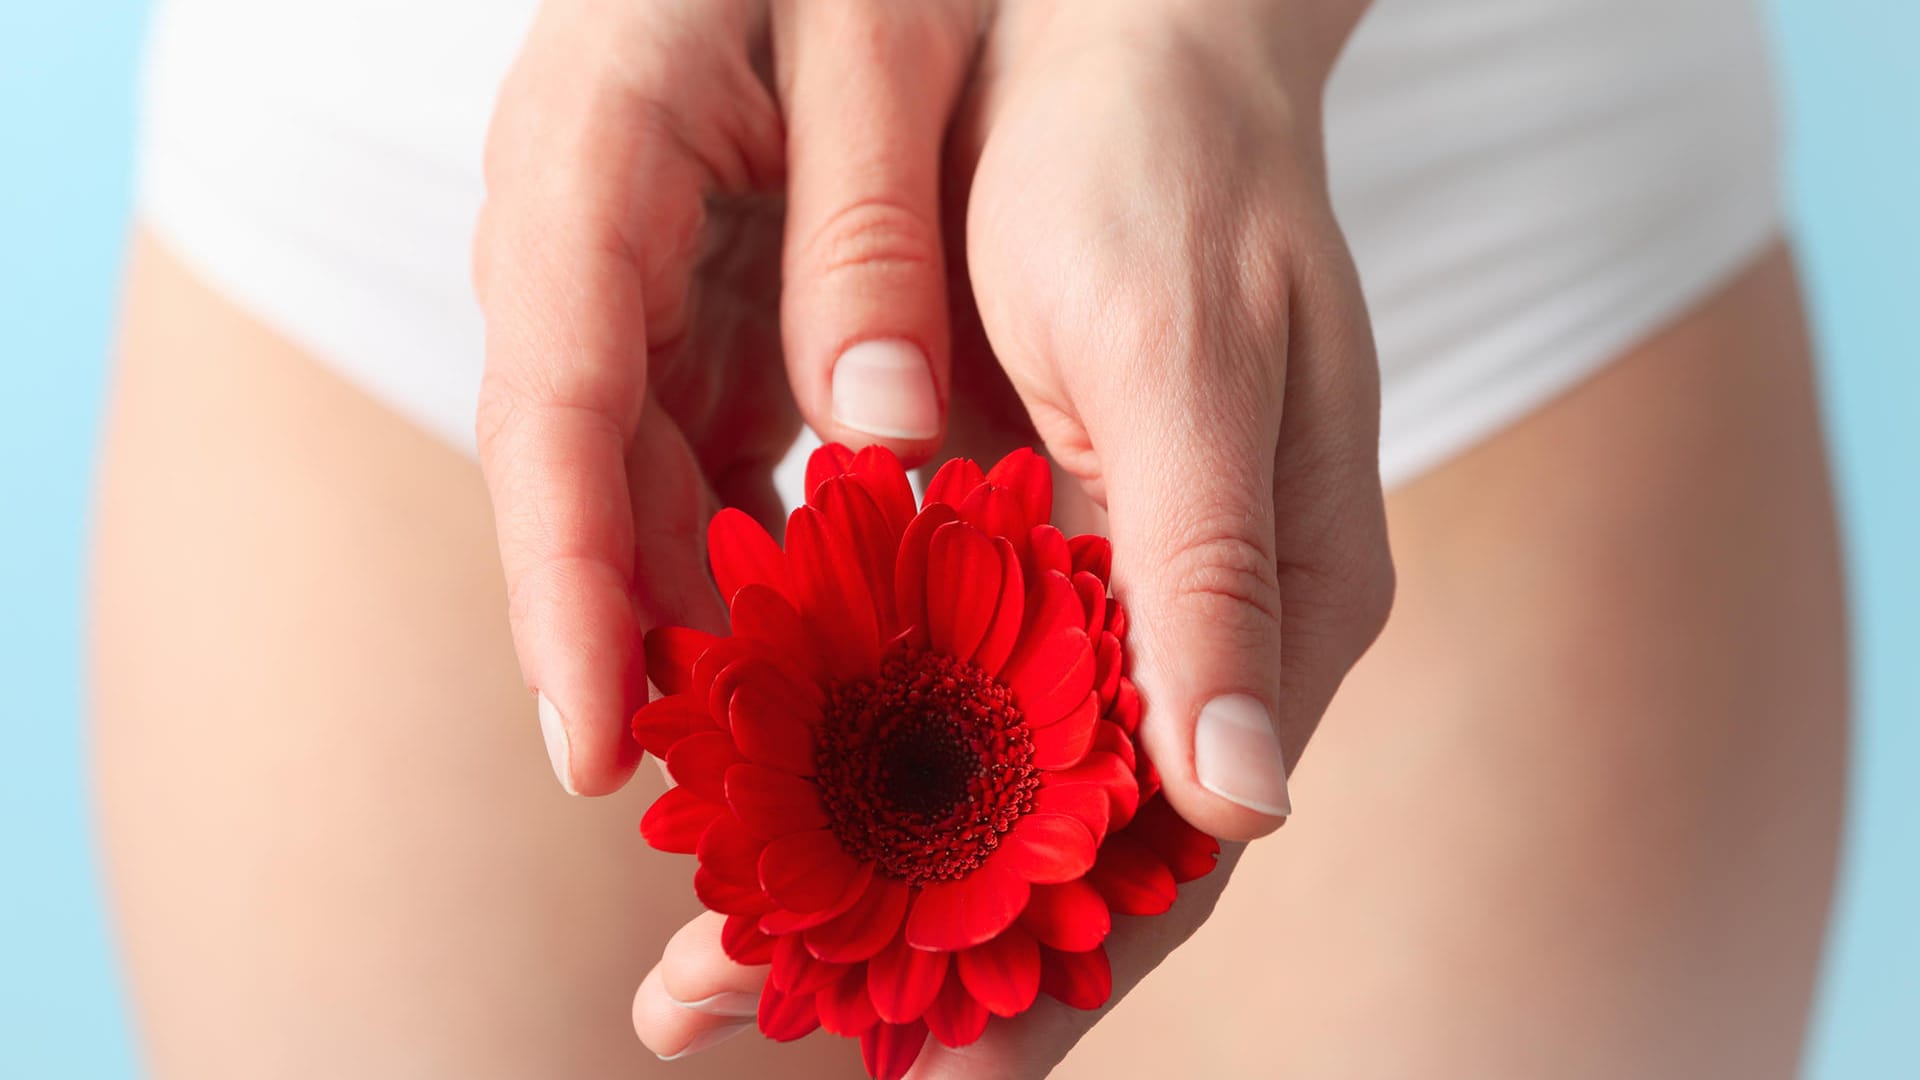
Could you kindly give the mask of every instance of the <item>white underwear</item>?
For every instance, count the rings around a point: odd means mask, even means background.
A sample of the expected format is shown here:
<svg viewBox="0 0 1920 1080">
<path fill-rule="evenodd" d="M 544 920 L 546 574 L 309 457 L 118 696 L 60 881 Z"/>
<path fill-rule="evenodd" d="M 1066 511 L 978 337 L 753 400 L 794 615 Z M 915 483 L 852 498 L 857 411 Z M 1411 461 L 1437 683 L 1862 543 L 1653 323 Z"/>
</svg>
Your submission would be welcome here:
<svg viewBox="0 0 1920 1080">
<path fill-rule="evenodd" d="M 1762 28 L 1752 0 L 1378 0 L 1354 36 L 1328 90 L 1326 133 L 1335 208 L 1358 264 L 1378 343 L 1383 383 L 1381 466 L 1388 485 L 1405 481 L 1514 421 L 1622 353 L 1753 260 L 1779 228 L 1774 106 Z M 536 8 L 536 0 L 160 0 L 149 43 L 141 141 L 140 216 L 180 258 L 213 286 L 404 417 L 471 453 L 484 328 L 469 287 L 470 231 L 482 200 L 481 147 L 495 91 Z"/>
</svg>

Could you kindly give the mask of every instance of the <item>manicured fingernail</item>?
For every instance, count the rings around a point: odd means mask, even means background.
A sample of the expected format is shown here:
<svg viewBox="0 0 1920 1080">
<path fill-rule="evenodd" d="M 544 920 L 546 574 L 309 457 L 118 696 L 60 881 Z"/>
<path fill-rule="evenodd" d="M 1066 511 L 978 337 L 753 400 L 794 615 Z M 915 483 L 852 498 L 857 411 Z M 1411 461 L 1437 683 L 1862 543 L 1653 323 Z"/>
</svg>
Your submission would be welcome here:
<svg viewBox="0 0 1920 1080">
<path fill-rule="evenodd" d="M 658 1055 L 662 1061 L 673 1061 L 699 1053 L 731 1038 L 753 1027 L 753 1022 L 747 1021 L 713 1028 L 698 1035 L 683 1049 L 671 1055 Z"/>
<path fill-rule="evenodd" d="M 571 795 L 579 794 L 572 780 L 569 742 L 564 720 L 558 709 L 543 692 L 537 695 L 540 725 L 553 770 L 564 790 Z"/>
<path fill-rule="evenodd" d="M 936 391 L 927 356 L 916 346 L 905 340 L 888 339 L 858 343 L 843 352 L 833 368 L 831 390 L 833 419 L 840 424 L 883 439 L 929 440 L 939 434 L 940 418 Z"/>
<path fill-rule="evenodd" d="M 1228 694 L 1213 699 L 1200 710 L 1195 733 L 1195 767 L 1199 783 L 1210 792 L 1242 806 L 1270 816 L 1287 817 L 1292 812 L 1280 746 L 1269 711 L 1258 699 L 1246 694 Z"/>
<path fill-rule="evenodd" d="M 750 1018 L 757 1017 L 760 999 L 758 994 L 739 992 L 720 992 L 699 1000 L 685 1002 L 670 998 L 675 1005 L 687 1010 L 717 1016 L 739 1018 Z"/>
</svg>

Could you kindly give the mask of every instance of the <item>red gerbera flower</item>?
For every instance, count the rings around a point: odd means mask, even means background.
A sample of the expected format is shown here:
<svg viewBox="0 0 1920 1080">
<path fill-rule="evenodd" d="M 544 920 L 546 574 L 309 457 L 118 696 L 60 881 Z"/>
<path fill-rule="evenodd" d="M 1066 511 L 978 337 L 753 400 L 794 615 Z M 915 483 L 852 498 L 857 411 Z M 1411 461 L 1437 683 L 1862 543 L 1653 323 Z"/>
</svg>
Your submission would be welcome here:
<svg viewBox="0 0 1920 1080">
<path fill-rule="evenodd" d="M 650 807 L 640 828 L 654 848 L 698 856 L 694 887 L 706 906 L 727 915 L 723 945 L 736 962 L 772 965 L 758 1020 L 766 1036 L 790 1041 L 816 1028 L 859 1039 L 871 1075 L 896 1078 L 909 1068 L 929 1034 L 951 1047 L 977 1040 L 991 1015 L 1016 1016 L 1044 992 L 1076 1008 L 1097 1008 L 1111 995 L 1111 976 L 1103 946 L 1114 913 L 1156 915 L 1173 903 L 1176 885 L 1211 871 L 1219 845 L 1174 815 L 1133 738 L 1142 706 L 1125 670 L 1126 613 L 1109 592 L 1110 546 L 1099 536 L 1066 537 L 1050 524 L 1051 471 L 1033 451 L 1016 451 L 988 472 L 962 459 L 940 469 L 917 510 L 904 469 L 889 451 L 825 446 L 808 462 L 808 502 L 790 516 L 785 551 L 746 514 L 722 510 L 708 533 L 712 571 L 731 611 L 731 637 L 664 627 L 646 637 L 648 673 L 663 694 L 634 717 L 640 745 L 665 761 L 677 784 Z"/>
</svg>

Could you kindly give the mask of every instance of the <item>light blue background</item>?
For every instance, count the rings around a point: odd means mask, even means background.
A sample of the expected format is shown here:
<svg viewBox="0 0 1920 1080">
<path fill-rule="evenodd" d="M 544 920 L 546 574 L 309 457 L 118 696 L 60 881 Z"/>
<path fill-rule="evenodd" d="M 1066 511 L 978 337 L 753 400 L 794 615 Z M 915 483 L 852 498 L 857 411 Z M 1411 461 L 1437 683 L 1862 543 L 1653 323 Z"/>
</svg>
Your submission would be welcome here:
<svg viewBox="0 0 1920 1080">
<path fill-rule="evenodd" d="M 0 0 L 0 686 L 5 688 L 4 752 L 0 752 L 0 1078 L 115 1078 L 133 1075 L 133 1059 L 91 859 L 77 688 L 86 496 L 127 204 L 132 85 L 144 0 Z M 1818 1080 L 1920 1077 L 1920 725 L 1920 442 L 1920 5 L 1907 0 L 1772 0 L 1787 97 L 1797 139 L 1793 164 L 1795 218 L 1828 364 L 1825 382 L 1855 579 L 1860 706 L 1849 857 L 1808 1074 Z"/>
</svg>

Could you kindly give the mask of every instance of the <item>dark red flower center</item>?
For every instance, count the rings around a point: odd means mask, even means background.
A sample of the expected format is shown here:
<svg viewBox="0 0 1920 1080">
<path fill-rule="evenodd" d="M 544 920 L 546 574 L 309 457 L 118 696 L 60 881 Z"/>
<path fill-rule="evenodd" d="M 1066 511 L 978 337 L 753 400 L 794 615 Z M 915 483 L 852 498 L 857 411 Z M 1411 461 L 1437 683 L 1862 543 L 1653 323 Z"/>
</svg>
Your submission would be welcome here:
<svg viewBox="0 0 1920 1080">
<path fill-rule="evenodd" d="M 950 656 L 929 652 L 901 652 L 886 658 L 876 679 L 836 687 L 827 704 L 818 737 L 817 780 L 833 832 L 849 854 L 910 885 L 921 886 L 965 877 L 996 849 L 1005 833 L 1030 810 L 1039 782 L 1030 733 L 1008 689 L 979 668 Z"/>
</svg>

